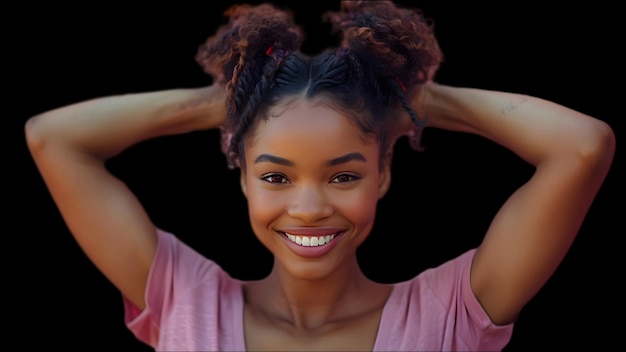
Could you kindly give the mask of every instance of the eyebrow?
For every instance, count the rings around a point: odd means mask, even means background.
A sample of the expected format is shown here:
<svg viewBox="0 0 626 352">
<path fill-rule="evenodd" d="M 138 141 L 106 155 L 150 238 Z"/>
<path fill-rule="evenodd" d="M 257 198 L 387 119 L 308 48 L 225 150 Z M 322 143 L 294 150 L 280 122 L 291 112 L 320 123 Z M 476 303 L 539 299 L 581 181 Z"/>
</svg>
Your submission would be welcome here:
<svg viewBox="0 0 626 352">
<path fill-rule="evenodd" d="M 254 163 L 268 162 L 273 163 L 280 165 L 286 166 L 290 166 L 290 167 L 294 165 L 290 160 L 276 156 L 268 154 L 261 154 L 255 159 Z"/>
<path fill-rule="evenodd" d="M 366 158 L 362 154 L 357 152 L 353 152 L 330 160 L 326 162 L 326 166 L 330 167 L 339 165 L 347 163 L 352 161 L 367 162 Z M 287 159 L 272 155 L 268 154 L 260 154 L 254 161 L 254 163 L 268 162 L 276 164 L 291 167 L 295 166 L 293 162 Z"/>
<path fill-rule="evenodd" d="M 326 166 L 334 166 L 347 163 L 353 161 L 355 161 L 366 162 L 366 158 L 360 153 L 356 152 L 353 152 L 340 157 L 329 160 L 326 164 Z"/>
</svg>

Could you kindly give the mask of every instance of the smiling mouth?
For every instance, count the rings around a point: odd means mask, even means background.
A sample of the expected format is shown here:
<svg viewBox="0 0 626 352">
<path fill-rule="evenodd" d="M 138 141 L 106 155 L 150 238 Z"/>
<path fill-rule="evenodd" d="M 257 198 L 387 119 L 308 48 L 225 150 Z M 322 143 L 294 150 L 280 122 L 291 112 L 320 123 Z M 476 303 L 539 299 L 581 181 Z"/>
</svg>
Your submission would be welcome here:
<svg viewBox="0 0 626 352">
<path fill-rule="evenodd" d="M 286 238 L 287 238 L 294 243 L 304 247 L 312 247 L 323 246 L 333 241 L 339 232 L 328 235 L 322 236 L 305 236 L 295 235 L 283 232 Z"/>
</svg>

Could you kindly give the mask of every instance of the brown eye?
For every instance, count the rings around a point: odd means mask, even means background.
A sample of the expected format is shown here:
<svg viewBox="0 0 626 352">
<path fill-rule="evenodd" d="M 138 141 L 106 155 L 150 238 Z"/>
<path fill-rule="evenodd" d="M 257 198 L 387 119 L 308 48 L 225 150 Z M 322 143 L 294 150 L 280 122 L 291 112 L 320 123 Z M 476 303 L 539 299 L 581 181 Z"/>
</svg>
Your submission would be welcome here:
<svg viewBox="0 0 626 352">
<path fill-rule="evenodd" d="M 285 183 L 289 183 L 289 182 L 283 175 L 279 174 L 269 174 L 261 177 L 262 180 L 269 183 L 276 184 Z"/>
<path fill-rule="evenodd" d="M 361 178 L 358 177 L 358 176 L 350 174 L 339 174 L 332 179 L 331 183 L 345 183 L 355 181 Z"/>
</svg>

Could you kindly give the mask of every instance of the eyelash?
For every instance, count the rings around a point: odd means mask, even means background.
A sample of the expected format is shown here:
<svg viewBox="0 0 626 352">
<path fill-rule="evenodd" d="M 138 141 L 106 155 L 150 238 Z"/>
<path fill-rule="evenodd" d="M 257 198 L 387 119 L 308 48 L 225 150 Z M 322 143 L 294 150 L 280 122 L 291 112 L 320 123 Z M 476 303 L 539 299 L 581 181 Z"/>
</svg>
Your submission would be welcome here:
<svg viewBox="0 0 626 352">
<path fill-rule="evenodd" d="M 274 182 L 270 181 L 271 178 L 278 177 L 282 178 L 282 180 L 287 180 L 286 177 L 280 174 L 275 174 L 267 174 L 262 176 L 261 179 L 262 180 L 268 183 L 273 184 L 277 184 L 288 183 L 290 182 Z"/>
<path fill-rule="evenodd" d="M 284 175 L 275 173 L 271 173 L 273 174 L 267 174 L 262 176 L 261 179 L 262 180 L 268 183 L 273 184 L 277 184 L 290 183 Z M 360 179 L 360 177 L 352 174 L 342 173 L 343 174 L 339 174 L 332 178 L 331 183 L 346 183 L 356 181 Z M 336 182 L 333 181 L 341 177 L 346 177 L 350 178 L 349 180 L 341 182 L 342 181 Z M 270 181 L 271 178 L 275 178 L 276 177 L 280 177 L 282 180 L 279 182 L 274 182 Z M 282 182 L 285 181 L 287 182 Z"/>
<path fill-rule="evenodd" d="M 331 183 L 346 183 L 356 181 L 360 179 L 361 178 L 357 176 L 352 174 L 342 173 L 344 174 L 339 174 L 336 176 L 331 180 Z M 349 179 L 348 181 L 340 182 L 334 182 L 332 181 L 341 177 L 348 177 Z"/>
</svg>

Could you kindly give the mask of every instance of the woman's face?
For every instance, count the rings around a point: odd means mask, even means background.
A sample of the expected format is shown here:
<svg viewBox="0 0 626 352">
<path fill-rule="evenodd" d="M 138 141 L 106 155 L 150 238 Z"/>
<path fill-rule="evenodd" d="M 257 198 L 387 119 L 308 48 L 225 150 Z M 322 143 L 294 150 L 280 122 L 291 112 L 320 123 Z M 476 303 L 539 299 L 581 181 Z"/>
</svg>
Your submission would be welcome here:
<svg viewBox="0 0 626 352">
<path fill-rule="evenodd" d="M 271 109 L 269 120 L 259 122 L 245 142 L 245 166 L 242 170 L 241 186 L 248 200 L 249 214 L 252 227 L 257 237 L 274 255 L 277 265 L 296 277 L 310 279 L 326 277 L 347 261 L 354 262 L 357 247 L 365 240 L 373 226 L 377 202 L 385 193 L 389 185 L 389 168 L 379 169 L 379 145 L 372 136 L 365 136 L 357 126 L 345 115 L 319 100 L 299 100 Z"/>
</svg>

